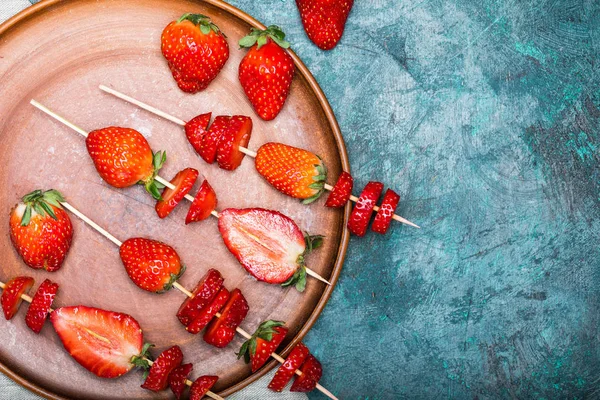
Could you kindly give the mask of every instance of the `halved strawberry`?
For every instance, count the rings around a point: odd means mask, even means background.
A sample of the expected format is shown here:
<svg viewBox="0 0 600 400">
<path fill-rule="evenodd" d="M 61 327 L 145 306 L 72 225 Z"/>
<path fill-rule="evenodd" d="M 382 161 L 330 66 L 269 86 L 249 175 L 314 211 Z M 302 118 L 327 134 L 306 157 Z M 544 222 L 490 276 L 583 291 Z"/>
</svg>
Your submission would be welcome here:
<svg viewBox="0 0 600 400">
<path fill-rule="evenodd" d="M 234 289 L 229 300 L 221 312 L 221 316 L 211 321 L 204 335 L 205 342 L 219 348 L 225 347 L 232 341 L 235 336 L 236 329 L 245 318 L 249 310 L 249 305 L 239 289 Z"/>
<path fill-rule="evenodd" d="M 348 224 L 349 231 L 358 236 L 363 236 L 366 232 L 374 207 L 383 189 L 383 183 L 371 181 L 365 187 L 361 193 L 358 201 L 352 211 Z"/>
<path fill-rule="evenodd" d="M 348 201 L 352 193 L 353 183 L 353 179 L 351 175 L 346 171 L 342 171 L 337 181 L 327 199 L 325 206 L 328 207 L 343 207 Z"/>
<path fill-rule="evenodd" d="M 11 320 L 18 310 L 22 301 L 21 296 L 31 288 L 34 283 L 34 278 L 22 276 L 11 279 L 5 286 L 0 300 L 6 320 Z"/>
<path fill-rule="evenodd" d="M 169 386 L 172 391 L 177 399 L 179 400 L 186 386 L 186 382 L 189 375 L 193 369 L 193 364 L 184 364 L 172 370 L 169 376 Z"/>
<path fill-rule="evenodd" d="M 300 343 L 294 347 L 285 361 L 278 369 L 268 387 L 270 389 L 274 391 L 281 392 L 293 377 L 296 370 L 302 365 L 309 354 L 309 349 L 302 343 Z"/>
<path fill-rule="evenodd" d="M 189 333 L 196 334 L 203 330 L 213 318 L 217 312 L 219 312 L 226 304 L 230 297 L 230 293 L 227 289 L 223 287 L 211 302 L 210 304 L 203 308 L 199 314 L 186 328 Z"/>
<path fill-rule="evenodd" d="M 186 123 L 185 128 L 186 137 L 194 149 L 198 154 L 201 154 L 202 143 L 202 139 L 208 128 L 210 122 L 211 116 L 211 112 L 202 114 L 195 117 Z"/>
<path fill-rule="evenodd" d="M 82 306 L 59 308 L 51 314 L 51 321 L 65 348 L 76 361 L 92 373 L 103 378 L 115 378 L 123 375 L 133 368 L 132 359 L 143 353 L 143 335 L 139 324 L 133 317 L 120 313 Z"/>
<path fill-rule="evenodd" d="M 217 382 L 218 378 L 217 376 L 202 376 L 196 380 L 192 385 L 190 391 L 190 400 L 201 400 L 206 394 L 214 385 Z"/>
<path fill-rule="evenodd" d="M 252 128 L 252 121 L 250 117 L 238 115 L 234 115 L 231 119 L 227 128 L 223 133 L 218 143 L 217 154 L 216 158 L 220 168 L 227 170 L 234 170 L 240 166 L 245 154 L 239 150 L 239 146 L 247 147 L 251 136 Z"/>
<path fill-rule="evenodd" d="M 215 161 L 218 144 L 222 135 L 226 132 L 231 118 L 230 116 L 217 116 L 206 132 L 202 137 L 201 146 L 199 154 L 207 163 L 211 164 Z"/>
<path fill-rule="evenodd" d="M 200 221 L 208 218 L 217 206 L 217 199 L 216 194 L 206 179 L 205 179 L 202 184 L 191 205 L 187 214 L 185 224 Z"/>
<path fill-rule="evenodd" d="M 199 315 L 203 308 L 207 306 L 215 297 L 223 285 L 224 280 L 220 272 L 215 269 L 210 269 L 201 279 L 193 290 L 193 297 L 186 299 L 180 307 L 177 313 L 177 317 L 182 324 L 186 326 L 191 322 Z"/>
<path fill-rule="evenodd" d="M 26 316 L 26 323 L 29 328 L 36 333 L 40 333 L 50 310 L 54 299 L 59 288 L 58 284 L 46 279 L 39 287 L 36 292 L 28 309 Z"/>
<path fill-rule="evenodd" d="M 141 387 L 145 389 L 157 392 L 166 389 L 168 382 L 170 373 L 177 367 L 180 366 L 183 359 L 183 354 L 179 346 L 174 346 L 162 352 L 152 364 L 147 377 Z"/>
<path fill-rule="evenodd" d="M 251 362 L 251 366 L 252 372 L 256 372 L 265 364 L 272 354 L 286 337 L 288 330 L 284 325 L 285 322 L 269 320 L 262 323 L 257 329 L 250 339 L 243 343 L 238 354 L 237 352 L 238 359 L 244 357 L 246 363 Z"/>
<path fill-rule="evenodd" d="M 322 366 L 320 362 L 310 353 L 299 370 L 303 373 L 301 376 L 296 376 L 295 380 L 290 390 L 292 392 L 309 392 L 315 389 L 316 386 L 322 376 Z"/>
<path fill-rule="evenodd" d="M 160 218 L 164 218 L 170 214 L 171 212 L 192 188 L 198 177 L 198 170 L 191 168 L 187 168 L 175 174 L 177 175 L 170 181 L 175 187 L 175 189 L 171 189 L 167 187 L 164 188 L 161 199 L 156 202 L 155 210 Z"/>
<path fill-rule="evenodd" d="M 376 215 L 373 223 L 371 227 L 373 231 L 378 233 L 385 234 L 389 228 L 394 214 L 398 204 L 400 200 L 400 196 L 391 189 L 387 189 L 386 193 L 385 193 L 383 198 L 382 203 Z"/>
</svg>

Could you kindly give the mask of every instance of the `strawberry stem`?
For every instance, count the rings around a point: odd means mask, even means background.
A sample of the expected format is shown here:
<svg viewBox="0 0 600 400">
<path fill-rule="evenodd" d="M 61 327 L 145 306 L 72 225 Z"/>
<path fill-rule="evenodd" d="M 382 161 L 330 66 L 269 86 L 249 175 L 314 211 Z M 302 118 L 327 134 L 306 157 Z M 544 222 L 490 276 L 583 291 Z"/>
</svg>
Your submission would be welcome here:
<svg viewBox="0 0 600 400">
<path fill-rule="evenodd" d="M 145 343 L 142 348 L 141 354 L 131 357 L 130 363 L 136 367 L 144 369 L 144 374 L 143 379 L 145 380 L 149 373 L 150 367 L 150 363 L 153 359 L 149 351 L 154 345 L 150 343 Z"/>
<path fill-rule="evenodd" d="M 282 48 L 287 49 L 290 47 L 290 43 L 285 40 L 285 34 L 278 25 L 271 25 L 264 30 L 252 28 L 250 34 L 242 38 L 238 43 L 241 48 L 248 48 L 257 45 L 257 49 L 259 49 L 264 45 L 268 43 L 268 39 L 270 39 Z"/>
<path fill-rule="evenodd" d="M 160 190 L 164 188 L 164 185 L 157 181 L 155 179 L 159 171 L 162 167 L 166 161 L 166 151 L 159 151 L 153 154 L 153 173 L 149 178 L 144 181 L 140 181 L 139 183 L 144 185 L 147 192 L 151 194 L 154 199 L 158 200 L 162 200 Z"/>
<path fill-rule="evenodd" d="M 51 206 L 59 208 L 63 207 L 59 203 L 65 200 L 61 193 L 53 189 L 51 189 L 46 191 L 36 190 L 22 197 L 22 202 L 27 206 L 21 220 L 21 226 L 27 226 L 31 219 L 33 210 L 42 217 L 47 214 L 53 219 L 58 220 Z"/>
<path fill-rule="evenodd" d="M 216 33 L 220 33 L 225 36 L 220 30 L 216 24 L 211 21 L 210 17 L 200 14 L 187 13 L 181 16 L 177 21 L 178 24 L 186 20 L 191 21 L 194 25 L 198 26 L 203 34 L 208 35 L 212 29 Z"/>
</svg>

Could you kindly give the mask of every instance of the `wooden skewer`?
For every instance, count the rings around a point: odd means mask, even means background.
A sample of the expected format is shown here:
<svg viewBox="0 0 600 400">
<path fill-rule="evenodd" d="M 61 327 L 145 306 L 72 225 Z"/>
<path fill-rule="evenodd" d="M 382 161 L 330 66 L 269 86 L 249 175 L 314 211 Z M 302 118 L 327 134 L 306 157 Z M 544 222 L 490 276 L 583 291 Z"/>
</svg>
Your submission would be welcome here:
<svg viewBox="0 0 600 400">
<path fill-rule="evenodd" d="M 99 88 L 103 91 L 123 100 L 130 103 L 181 126 L 185 127 L 186 122 L 178 118 L 156 108 L 104 85 L 100 85 Z M 399 222 L 418 228 L 421 228 L 412 222 L 394 213 L 393 219 Z M 253 158 L 256 158 L 257 153 L 251 150 L 241 146 L 239 146 L 239 150 L 243 153 Z M 333 191 L 333 186 L 325 183 L 324 188 L 329 191 Z M 351 195 L 350 200 L 354 202 L 358 202 L 358 197 Z M 376 206 L 372 209 L 378 213 L 380 207 Z"/>
<path fill-rule="evenodd" d="M 83 136 L 87 138 L 88 134 L 86 131 L 49 109 L 40 103 L 32 99 L 30 102 L 32 105 L 58 121 L 62 123 Z M 330 282 L 323 278 L 316 272 L 306 267 L 307 274 L 331 286 Z M 168 181 L 161 177 L 161 176 L 156 175 L 155 180 L 167 187 L 174 190 L 176 187 Z M 194 199 L 191 195 L 187 194 L 186 193 L 185 199 L 193 203 Z M 220 216 L 217 211 L 213 210 L 210 214 L 217 218 Z"/>
</svg>

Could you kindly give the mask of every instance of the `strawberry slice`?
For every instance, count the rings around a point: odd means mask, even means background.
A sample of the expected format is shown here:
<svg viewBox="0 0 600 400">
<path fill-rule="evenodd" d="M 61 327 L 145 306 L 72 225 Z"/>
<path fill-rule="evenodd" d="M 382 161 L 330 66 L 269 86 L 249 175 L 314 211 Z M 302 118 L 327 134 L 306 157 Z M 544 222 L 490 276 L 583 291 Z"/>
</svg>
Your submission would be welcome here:
<svg viewBox="0 0 600 400">
<path fill-rule="evenodd" d="M 198 154 L 201 154 L 202 142 L 202 137 L 205 135 L 209 125 L 211 117 L 211 112 L 199 115 L 195 117 L 186 123 L 185 128 L 185 133 L 188 140 L 194 149 Z"/>
<path fill-rule="evenodd" d="M 279 368 L 275 374 L 271 382 L 269 383 L 268 388 L 274 391 L 281 392 L 290 381 L 294 375 L 296 370 L 302 365 L 309 354 L 309 349 L 302 343 L 298 343 L 292 350 L 284 363 Z"/>
<path fill-rule="evenodd" d="M 227 289 L 223 287 L 208 306 L 205 307 L 199 314 L 186 328 L 189 333 L 196 334 L 203 330 L 213 318 L 217 312 L 219 312 L 226 304 L 230 297 L 230 293 Z"/>
<path fill-rule="evenodd" d="M 245 318 L 249 310 L 248 303 L 239 289 L 234 289 L 230 298 L 221 312 L 221 317 L 213 320 L 209 325 L 204 335 L 205 342 L 219 348 L 225 347 L 232 341 L 235 336 L 236 329 Z"/>
<path fill-rule="evenodd" d="M 214 385 L 217 382 L 218 378 L 217 376 L 202 376 L 196 380 L 192 385 L 190 391 L 190 400 L 201 400 L 208 392 Z"/>
<path fill-rule="evenodd" d="M 348 229 L 354 234 L 358 236 L 363 236 L 366 232 L 374 207 L 383 189 L 383 183 L 371 181 L 365 187 L 361 193 L 358 201 L 353 209 L 348 222 Z"/>
<path fill-rule="evenodd" d="M 301 376 L 297 376 L 290 390 L 292 392 L 309 392 L 315 389 L 317 384 L 322 376 L 322 366 L 320 362 L 310 353 L 301 367 L 300 370 L 303 374 Z"/>
<path fill-rule="evenodd" d="M 51 314 L 51 321 L 57 333 L 65 348 L 74 359 L 85 368 L 97 376 L 104 378 L 115 378 L 123 375 L 133 368 L 132 359 L 142 353 L 143 341 L 143 335 L 139 324 L 133 317 L 120 313 L 82 306 L 59 308 Z"/>
<path fill-rule="evenodd" d="M 171 184 L 175 185 L 175 189 L 172 189 L 165 187 L 162 194 L 161 199 L 157 201 L 155 208 L 158 215 L 161 219 L 169 215 L 172 211 L 191 189 L 198 177 L 198 170 L 191 168 L 187 168 L 175 174 L 177 175 L 171 180 Z"/>
<path fill-rule="evenodd" d="M 33 298 L 26 315 L 26 324 L 30 329 L 39 334 L 42 329 L 51 307 L 54 299 L 59 287 L 58 284 L 46 279 L 39 287 Z"/>
<path fill-rule="evenodd" d="M 231 116 L 217 116 L 206 132 L 202 137 L 201 146 L 199 154 L 207 163 L 211 164 L 215 161 L 218 144 L 222 136 L 227 130 Z"/>
<path fill-rule="evenodd" d="M 174 346 L 164 351 L 163 351 L 153 363 L 150 368 L 149 373 L 145 381 L 141 386 L 142 388 L 157 392 L 166 389 L 168 384 L 169 376 L 174 369 L 181 365 L 183 358 L 183 354 L 179 346 Z"/>
<path fill-rule="evenodd" d="M 192 222 L 200 221 L 208 218 L 217 206 L 217 199 L 216 194 L 206 179 L 205 178 L 187 214 L 185 223 L 186 225 Z"/>
<path fill-rule="evenodd" d="M 228 127 L 223 133 L 218 143 L 217 154 L 216 158 L 220 168 L 227 170 L 234 170 L 240 166 L 245 154 L 239 150 L 239 146 L 247 147 L 251 136 L 252 128 L 252 121 L 250 117 L 237 115 L 230 118 Z"/>
<path fill-rule="evenodd" d="M 400 200 L 400 196 L 391 189 L 387 189 L 386 193 L 385 193 L 379 210 L 376 215 L 373 223 L 371 227 L 373 231 L 378 233 L 385 234 L 389 228 L 394 214 L 398 204 Z"/>
<path fill-rule="evenodd" d="M 173 369 L 169 376 L 169 386 L 172 391 L 177 399 L 179 400 L 186 386 L 186 382 L 189 375 L 193 369 L 193 364 L 184 364 L 180 366 Z"/>
<path fill-rule="evenodd" d="M 201 279 L 193 290 L 193 297 L 186 299 L 178 310 L 177 315 L 180 322 L 185 326 L 189 325 L 200 313 L 215 297 L 223 285 L 224 280 L 220 272 L 215 269 L 210 269 Z"/>
<path fill-rule="evenodd" d="M 238 359 L 244 356 L 246 363 L 251 362 L 252 372 L 255 372 L 263 366 L 285 338 L 289 329 L 284 326 L 284 322 L 269 320 L 261 324 L 251 338 L 242 344 L 238 354 Z"/>
<path fill-rule="evenodd" d="M 343 207 L 348 201 L 352 193 L 353 183 L 353 179 L 351 175 L 346 171 L 342 171 L 338 179 L 326 201 L 325 206 L 328 207 Z"/>
<path fill-rule="evenodd" d="M 12 319 L 20 307 L 22 300 L 21 296 L 31 288 L 34 283 L 34 279 L 30 277 L 21 276 L 12 279 L 6 283 L 0 300 L 6 320 Z"/>
</svg>

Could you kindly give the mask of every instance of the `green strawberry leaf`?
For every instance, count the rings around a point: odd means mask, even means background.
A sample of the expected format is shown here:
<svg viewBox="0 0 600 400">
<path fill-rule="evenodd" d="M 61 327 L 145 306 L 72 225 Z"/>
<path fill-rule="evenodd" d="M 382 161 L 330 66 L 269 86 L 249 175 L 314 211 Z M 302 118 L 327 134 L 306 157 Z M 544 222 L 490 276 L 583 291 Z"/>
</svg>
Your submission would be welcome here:
<svg viewBox="0 0 600 400">
<path fill-rule="evenodd" d="M 251 47 L 256 43 L 258 38 L 257 35 L 255 35 L 251 34 L 246 36 L 239 40 L 238 45 L 239 43 L 240 48 L 247 48 Z"/>
<path fill-rule="evenodd" d="M 305 290 L 306 282 L 306 269 L 303 263 L 303 258 L 302 262 L 299 266 L 294 275 L 281 285 L 282 287 L 286 287 L 294 285 L 299 292 L 303 292 Z"/>
<path fill-rule="evenodd" d="M 21 221 L 21 226 L 27 226 L 29 223 L 31 219 L 32 213 L 32 206 L 29 204 L 27 204 Z"/>
</svg>

